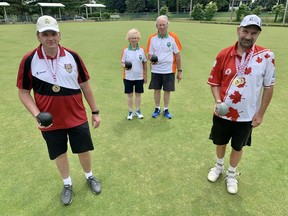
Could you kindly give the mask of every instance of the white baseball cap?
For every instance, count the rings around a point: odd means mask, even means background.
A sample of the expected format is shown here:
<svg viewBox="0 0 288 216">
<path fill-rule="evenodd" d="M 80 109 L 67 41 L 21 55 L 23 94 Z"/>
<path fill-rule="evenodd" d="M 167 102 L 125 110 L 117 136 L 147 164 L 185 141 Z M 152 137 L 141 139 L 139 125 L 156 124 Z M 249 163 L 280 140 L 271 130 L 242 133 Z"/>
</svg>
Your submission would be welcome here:
<svg viewBox="0 0 288 216">
<path fill-rule="evenodd" d="M 262 26 L 261 18 L 256 15 L 252 14 L 254 15 L 249 15 L 245 16 L 240 24 L 240 27 L 244 27 L 248 26 L 253 25 L 257 26 L 260 30 L 260 31 L 262 30 L 261 26 Z"/>
<path fill-rule="evenodd" d="M 54 18 L 50 16 L 45 15 L 43 16 L 42 16 L 38 18 L 36 28 L 38 32 L 43 32 L 49 30 L 57 32 L 59 32 L 59 27 L 57 22 Z"/>
</svg>

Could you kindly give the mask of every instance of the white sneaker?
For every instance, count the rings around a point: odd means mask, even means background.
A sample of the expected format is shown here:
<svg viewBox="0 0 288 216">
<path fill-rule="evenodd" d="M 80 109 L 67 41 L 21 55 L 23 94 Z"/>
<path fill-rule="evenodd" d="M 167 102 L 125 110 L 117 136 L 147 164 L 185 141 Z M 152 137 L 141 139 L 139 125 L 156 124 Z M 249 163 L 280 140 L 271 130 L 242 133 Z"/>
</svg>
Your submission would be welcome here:
<svg viewBox="0 0 288 216">
<path fill-rule="evenodd" d="M 218 177 L 222 174 L 224 169 L 224 165 L 221 165 L 216 163 L 214 167 L 210 169 L 210 172 L 209 172 L 207 177 L 209 181 L 214 182 L 218 179 Z"/>
<path fill-rule="evenodd" d="M 134 115 L 139 119 L 143 119 L 145 117 L 143 115 L 140 111 L 140 110 L 136 111 L 135 111 Z"/>
<path fill-rule="evenodd" d="M 226 179 L 225 177 L 227 187 L 227 191 L 231 194 L 236 194 L 238 191 L 238 180 L 236 178 L 237 175 L 241 175 L 239 173 L 231 172 L 232 171 L 227 171 L 226 174 Z"/>
<path fill-rule="evenodd" d="M 128 112 L 127 120 L 128 118 L 128 120 L 132 120 L 133 118 L 133 112 Z"/>
</svg>

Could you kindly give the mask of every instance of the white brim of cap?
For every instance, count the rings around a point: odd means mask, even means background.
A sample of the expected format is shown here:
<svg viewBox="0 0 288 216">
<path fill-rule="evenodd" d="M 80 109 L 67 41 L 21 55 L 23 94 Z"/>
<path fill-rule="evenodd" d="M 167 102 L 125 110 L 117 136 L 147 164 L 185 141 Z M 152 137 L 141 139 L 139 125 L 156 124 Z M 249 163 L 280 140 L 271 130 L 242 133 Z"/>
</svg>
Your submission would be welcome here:
<svg viewBox="0 0 288 216">
<path fill-rule="evenodd" d="M 44 27 L 40 29 L 39 28 L 38 32 L 51 31 L 59 32 L 59 29 L 58 28 L 48 27 Z"/>
</svg>

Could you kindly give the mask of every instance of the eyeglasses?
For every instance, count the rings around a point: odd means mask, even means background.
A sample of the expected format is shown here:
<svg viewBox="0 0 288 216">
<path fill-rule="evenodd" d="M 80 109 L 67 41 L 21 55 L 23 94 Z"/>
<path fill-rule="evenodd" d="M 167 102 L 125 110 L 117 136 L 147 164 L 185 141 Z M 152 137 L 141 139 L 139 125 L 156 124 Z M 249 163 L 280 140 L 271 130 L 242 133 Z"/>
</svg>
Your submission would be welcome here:
<svg viewBox="0 0 288 216">
<path fill-rule="evenodd" d="M 158 24 L 158 28 L 159 27 L 163 28 L 168 27 L 168 24 Z"/>
</svg>

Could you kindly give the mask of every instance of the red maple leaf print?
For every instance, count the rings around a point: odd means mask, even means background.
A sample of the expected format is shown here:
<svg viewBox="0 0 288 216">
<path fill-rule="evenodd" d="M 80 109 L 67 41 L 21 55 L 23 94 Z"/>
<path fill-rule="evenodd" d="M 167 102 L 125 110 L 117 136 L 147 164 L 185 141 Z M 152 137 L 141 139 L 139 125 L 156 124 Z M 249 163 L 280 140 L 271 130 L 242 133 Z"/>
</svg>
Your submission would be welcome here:
<svg viewBox="0 0 288 216">
<path fill-rule="evenodd" d="M 271 56 L 267 53 L 267 55 L 266 53 L 264 57 L 267 59 Z"/>
<path fill-rule="evenodd" d="M 262 62 L 262 58 L 258 57 L 257 58 L 256 62 L 261 63 Z"/>
<path fill-rule="evenodd" d="M 240 91 L 234 91 L 234 94 L 232 94 L 228 97 L 232 100 L 232 102 L 235 104 L 241 101 L 242 95 L 238 92 Z"/>
<path fill-rule="evenodd" d="M 230 117 L 232 121 L 236 121 L 240 116 L 237 109 L 232 108 L 234 107 L 229 107 L 229 111 L 227 115 L 226 115 L 229 119 Z"/>
<path fill-rule="evenodd" d="M 249 75 L 252 71 L 252 69 L 253 68 L 250 67 L 246 68 L 245 73 L 245 75 Z"/>
<path fill-rule="evenodd" d="M 272 62 L 275 67 L 275 59 L 272 59 Z"/>
</svg>

